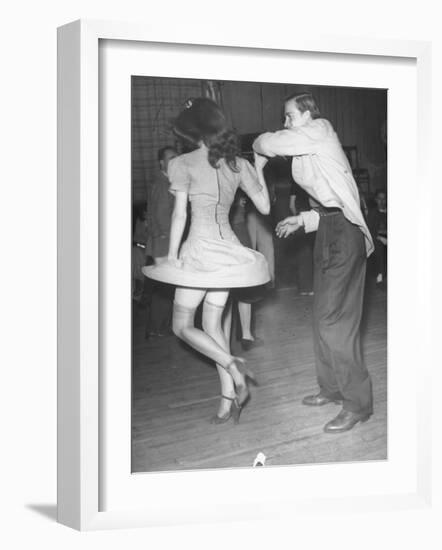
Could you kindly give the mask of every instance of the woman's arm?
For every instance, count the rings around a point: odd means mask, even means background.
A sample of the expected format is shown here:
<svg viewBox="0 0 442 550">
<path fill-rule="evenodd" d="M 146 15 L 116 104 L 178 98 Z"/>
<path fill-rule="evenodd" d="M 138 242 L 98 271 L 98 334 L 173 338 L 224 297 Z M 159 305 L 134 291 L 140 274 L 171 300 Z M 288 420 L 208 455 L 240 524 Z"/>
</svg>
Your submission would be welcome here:
<svg viewBox="0 0 442 550">
<path fill-rule="evenodd" d="M 265 180 L 263 172 L 264 167 L 269 160 L 265 157 L 259 154 L 255 154 L 255 170 L 257 174 L 259 182 L 261 186 L 261 190 L 257 193 L 253 193 L 250 197 L 258 211 L 262 214 L 266 215 L 270 213 L 270 200 L 267 186 Z"/>
<path fill-rule="evenodd" d="M 172 214 L 168 258 L 170 260 L 176 260 L 178 257 L 178 253 L 187 218 L 187 209 L 188 193 L 184 191 L 175 191 L 175 198 L 174 209 Z"/>
</svg>

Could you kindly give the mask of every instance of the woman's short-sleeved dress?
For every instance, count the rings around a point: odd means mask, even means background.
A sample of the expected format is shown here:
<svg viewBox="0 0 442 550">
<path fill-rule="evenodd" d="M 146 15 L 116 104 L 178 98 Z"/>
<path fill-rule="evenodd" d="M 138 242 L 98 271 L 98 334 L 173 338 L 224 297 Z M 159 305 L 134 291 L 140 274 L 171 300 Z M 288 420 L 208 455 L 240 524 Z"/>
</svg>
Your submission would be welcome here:
<svg viewBox="0 0 442 550">
<path fill-rule="evenodd" d="M 238 172 L 233 172 L 224 160 L 220 160 L 218 168 L 213 168 L 208 161 L 208 149 L 204 146 L 192 152 L 172 159 L 169 164 L 168 174 L 172 192 L 187 191 L 191 207 L 191 224 L 187 239 L 181 247 L 179 255 L 179 265 L 169 262 L 143 268 L 143 273 L 149 278 L 178 286 L 197 288 L 228 288 L 256 286 L 264 284 L 270 280 L 268 265 L 263 255 L 242 245 L 233 232 L 229 223 L 229 211 L 239 186 L 249 197 L 261 190 L 256 173 L 251 165 L 245 159 L 237 158 Z"/>
</svg>

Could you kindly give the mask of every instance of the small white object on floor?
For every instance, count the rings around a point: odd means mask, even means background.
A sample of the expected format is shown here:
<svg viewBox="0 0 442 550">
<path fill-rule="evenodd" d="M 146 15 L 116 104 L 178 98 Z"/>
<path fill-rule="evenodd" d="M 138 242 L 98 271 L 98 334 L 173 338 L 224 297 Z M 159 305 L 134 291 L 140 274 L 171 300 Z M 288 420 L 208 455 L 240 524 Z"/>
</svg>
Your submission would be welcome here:
<svg viewBox="0 0 442 550">
<path fill-rule="evenodd" d="M 256 457 L 253 463 L 253 467 L 256 467 L 265 466 L 266 456 L 261 452 L 259 452 Z"/>
</svg>

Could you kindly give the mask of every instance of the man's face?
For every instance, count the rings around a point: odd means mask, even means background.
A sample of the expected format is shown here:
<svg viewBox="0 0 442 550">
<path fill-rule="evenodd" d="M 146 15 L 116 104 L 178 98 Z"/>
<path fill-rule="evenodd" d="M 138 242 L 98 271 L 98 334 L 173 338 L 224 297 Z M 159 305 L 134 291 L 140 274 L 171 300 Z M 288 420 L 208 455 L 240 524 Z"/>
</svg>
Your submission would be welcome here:
<svg viewBox="0 0 442 550">
<path fill-rule="evenodd" d="M 385 193 L 381 192 L 376 195 L 375 201 L 379 210 L 386 210 L 387 206 L 387 198 Z"/>
<path fill-rule="evenodd" d="M 164 154 L 164 158 L 160 162 L 160 166 L 163 171 L 167 173 L 168 165 L 171 159 L 177 157 L 177 152 L 173 150 L 166 150 Z"/>
<path fill-rule="evenodd" d="M 284 127 L 288 129 L 296 128 L 302 126 L 306 123 L 310 116 L 310 112 L 308 111 L 301 113 L 298 108 L 295 100 L 289 100 L 285 105 L 285 120 Z"/>
</svg>

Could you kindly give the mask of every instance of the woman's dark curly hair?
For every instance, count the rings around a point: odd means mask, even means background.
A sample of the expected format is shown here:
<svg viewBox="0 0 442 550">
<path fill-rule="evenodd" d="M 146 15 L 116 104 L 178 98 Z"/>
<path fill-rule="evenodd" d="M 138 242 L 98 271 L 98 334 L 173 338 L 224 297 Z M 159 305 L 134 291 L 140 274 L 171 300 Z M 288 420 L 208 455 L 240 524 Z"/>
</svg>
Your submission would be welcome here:
<svg viewBox="0 0 442 550">
<path fill-rule="evenodd" d="M 208 149 L 208 161 L 212 167 L 217 168 L 219 164 L 219 160 L 224 158 L 231 170 L 235 172 L 239 171 L 237 164 L 237 158 L 240 152 L 237 137 L 234 131 L 228 128 L 226 119 L 224 114 L 220 107 L 213 101 L 207 98 L 196 98 L 198 99 L 188 100 L 187 106 L 179 115 L 174 122 L 174 133 L 180 138 L 194 146 L 198 146 L 202 140 Z"/>
</svg>

